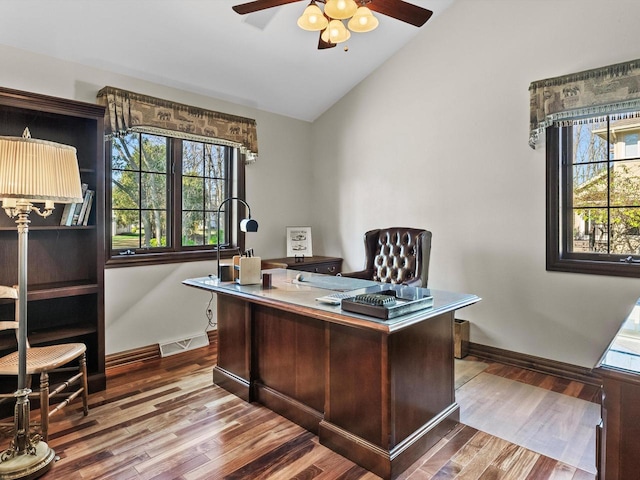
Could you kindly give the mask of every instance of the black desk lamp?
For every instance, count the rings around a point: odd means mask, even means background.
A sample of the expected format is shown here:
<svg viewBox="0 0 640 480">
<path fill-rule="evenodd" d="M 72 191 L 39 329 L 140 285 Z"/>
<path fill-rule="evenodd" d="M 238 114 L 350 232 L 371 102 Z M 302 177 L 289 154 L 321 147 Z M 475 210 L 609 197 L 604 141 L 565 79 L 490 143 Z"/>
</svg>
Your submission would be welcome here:
<svg viewBox="0 0 640 480">
<path fill-rule="evenodd" d="M 222 270 L 220 260 L 220 215 L 223 205 L 229 201 L 236 200 L 245 205 L 248 210 L 248 217 L 241 220 L 240 223 L 240 230 L 243 232 L 258 232 L 258 222 L 251 218 L 251 213 L 250 206 L 242 199 L 238 197 L 229 197 L 221 202 L 217 211 L 217 276 L 219 281 L 222 281 L 221 274 Z"/>
</svg>

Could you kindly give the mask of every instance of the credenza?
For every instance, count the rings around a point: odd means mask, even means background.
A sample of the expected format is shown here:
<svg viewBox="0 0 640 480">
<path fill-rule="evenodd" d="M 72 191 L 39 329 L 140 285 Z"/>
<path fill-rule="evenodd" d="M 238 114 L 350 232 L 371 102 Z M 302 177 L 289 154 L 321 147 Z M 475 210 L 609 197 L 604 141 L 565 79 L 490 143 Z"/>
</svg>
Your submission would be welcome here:
<svg viewBox="0 0 640 480">
<path fill-rule="evenodd" d="M 287 268 L 302 271 L 333 275 L 335 275 L 341 272 L 343 258 L 316 255 L 308 257 L 287 257 L 271 259 L 262 259 L 262 269 L 281 268 Z"/>
</svg>

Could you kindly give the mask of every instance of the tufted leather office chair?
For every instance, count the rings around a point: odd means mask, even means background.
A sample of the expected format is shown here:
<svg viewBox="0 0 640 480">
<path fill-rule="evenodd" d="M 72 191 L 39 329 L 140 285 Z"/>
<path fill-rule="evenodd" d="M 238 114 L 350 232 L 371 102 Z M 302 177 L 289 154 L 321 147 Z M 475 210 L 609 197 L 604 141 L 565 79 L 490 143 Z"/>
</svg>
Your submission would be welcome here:
<svg viewBox="0 0 640 480">
<path fill-rule="evenodd" d="M 371 230 L 365 233 L 364 237 L 365 247 L 365 265 L 364 270 L 342 274 L 343 276 L 366 279 L 387 283 L 402 284 L 418 287 L 427 287 L 432 235 L 430 231 L 411 228 L 393 227 L 389 228 Z"/>
</svg>

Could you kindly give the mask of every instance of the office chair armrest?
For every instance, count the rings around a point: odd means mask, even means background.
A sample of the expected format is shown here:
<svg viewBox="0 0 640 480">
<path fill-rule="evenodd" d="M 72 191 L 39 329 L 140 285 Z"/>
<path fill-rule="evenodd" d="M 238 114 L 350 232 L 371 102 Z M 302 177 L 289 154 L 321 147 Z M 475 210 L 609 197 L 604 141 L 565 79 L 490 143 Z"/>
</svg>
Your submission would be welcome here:
<svg viewBox="0 0 640 480">
<path fill-rule="evenodd" d="M 403 282 L 403 286 L 404 285 L 412 287 L 422 287 L 422 282 L 421 277 L 413 277 Z"/>
<path fill-rule="evenodd" d="M 360 271 L 344 273 L 341 273 L 342 276 L 346 277 L 362 279 L 370 280 L 373 276 L 373 271 L 371 270 L 362 270 Z"/>
</svg>

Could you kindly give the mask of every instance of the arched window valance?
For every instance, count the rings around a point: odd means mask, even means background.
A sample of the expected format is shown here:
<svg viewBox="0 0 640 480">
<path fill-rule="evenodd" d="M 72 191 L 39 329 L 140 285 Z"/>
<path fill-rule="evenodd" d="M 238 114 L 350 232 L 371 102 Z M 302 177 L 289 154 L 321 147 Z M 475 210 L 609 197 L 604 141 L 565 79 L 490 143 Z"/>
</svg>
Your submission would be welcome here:
<svg viewBox="0 0 640 480">
<path fill-rule="evenodd" d="M 105 121 L 105 131 L 108 138 L 123 135 L 129 132 L 140 132 L 163 135 L 197 141 L 210 141 L 239 148 L 241 152 L 245 154 L 246 162 L 251 163 L 257 159 L 258 153 L 256 120 L 208 110 L 161 99 L 107 86 L 100 90 L 97 95 L 97 103 L 106 106 Z"/>
<path fill-rule="evenodd" d="M 595 117 L 606 114 L 616 114 L 623 119 L 629 112 L 640 110 L 640 60 L 631 61 L 568 75 L 532 82 L 529 88 L 530 94 L 530 130 L 529 145 L 535 149 L 540 134 L 547 127 L 553 125 L 566 125 L 579 122 L 586 117 Z"/>
</svg>

